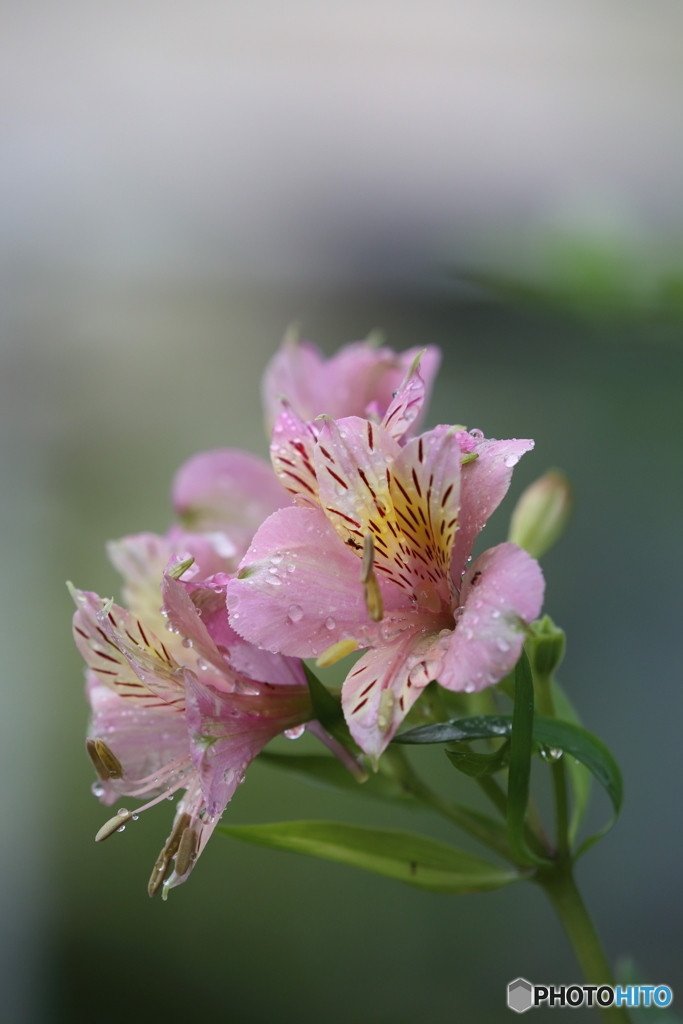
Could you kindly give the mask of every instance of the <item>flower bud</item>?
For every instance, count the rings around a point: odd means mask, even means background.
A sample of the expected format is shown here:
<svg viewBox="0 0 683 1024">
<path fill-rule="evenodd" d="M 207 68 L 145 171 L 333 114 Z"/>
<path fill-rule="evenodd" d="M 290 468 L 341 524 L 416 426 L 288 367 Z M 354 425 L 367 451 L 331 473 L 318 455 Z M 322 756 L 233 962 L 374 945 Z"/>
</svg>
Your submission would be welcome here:
<svg viewBox="0 0 683 1024">
<path fill-rule="evenodd" d="M 508 540 L 517 544 L 534 557 L 539 558 L 557 542 L 565 530 L 572 511 L 573 499 L 571 486 L 565 475 L 558 470 L 550 470 L 527 488 L 520 497 L 512 515 Z"/>
<path fill-rule="evenodd" d="M 530 635 L 526 643 L 526 649 L 534 674 L 540 676 L 551 678 L 564 657 L 566 637 L 564 631 L 555 625 L 549 616 L 545 615 L 542 619 L 533 622 L 530 627 Z"/>
</svg>

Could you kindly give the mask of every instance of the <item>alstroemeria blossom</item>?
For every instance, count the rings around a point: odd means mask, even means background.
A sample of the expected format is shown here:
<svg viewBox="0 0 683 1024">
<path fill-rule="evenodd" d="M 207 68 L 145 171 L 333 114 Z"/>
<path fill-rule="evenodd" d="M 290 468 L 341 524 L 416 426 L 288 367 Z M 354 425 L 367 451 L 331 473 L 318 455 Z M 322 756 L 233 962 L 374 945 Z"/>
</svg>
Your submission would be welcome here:
<svg viewBox="0 0 683 1024">
<path fill-rule="evenodd" d="M 420 350 L 416 347 L 398 354 L 386 346 L 378 347 L 367 340 L 346 344 L 328 360 L 313 343 L 286 337 L 278 351 L 267 366 L 262 379 L 262 397 L 268 431 L 272 429 L 282 410 L 282 399 L 286 400 L 295 415 L 304 422 L 312 421 L 321 413 L 336 419 L 351 415 L 370 416 L 378 422 L 385 416 L 395 393 Z M 421 363 L 427 398 L 431 390 L 441 359 L 439 348 L 430 345 L 424 351 Z"/>
<path fill-rule="evenodd" d="M 467 568 L 474 539 L 507 491 L 513 467 L 534 442 L 527 440 L 487 440 L 479 433 L 440 426 L 402 445 L 387 426 L 357 417 L 323 421 L 316 439 L 306 438 L 307 477 L 316 483 L 294 495 L 297 506 L 274 513 L 257 532 L 237 578 L 227 585 L 231 624 L 250 642 L 287 655 L 313 658 L 340 641 L 355 640 L 366 652 L 347 675 L 342 692 L 343 709 L 355 741 L 376 760 L 427 683 L 432 679 L 453 690 L 471 692 L 496 683 L 511 670 L 519 656 L 528 624 L 539 614 L 545 585 L 537 562 L 516 545 L 507 542 L 484 552 Z"/>
<path fill-rule="evenodd" d="M 230 629 L 224 602 L 229 577 L 222 573 L 204 581 L 181 581 L 166 573 L 156 599 L 164 605 L 159 617 L 166 625 L 163 636 L 157 634 L 143 614 L 149 599 L 140 589 L 145 541 L 139 540 L 138 560 L 130 562 L 130 538 L 126 549 L 118 548 L 119 565 L 136 568 L 126 581 L 141 614 L 132 613 L 91 593 L 73 590 L 77 608 L 73 622 L 75 641 L 87 664 L 87 692 L 92 711 L 87 747 L 100 778 L 93 791 L 108 806 L 127 796 L 147 801 L 131 812 L 121 809 L 99 835 L 104 839 L 142 811 L 179 790 L 185 791 L 177 807 L 173 829 L 159 856 L 148 887 L 152 896 L 163 883 L 166 889 L 185 880 L 252 760 L 273 737 L 310 721 L 314 711 L 300 661 L 253 648 Z M 159 554 L 152 544 L 150 554 Z"/>
</svg>

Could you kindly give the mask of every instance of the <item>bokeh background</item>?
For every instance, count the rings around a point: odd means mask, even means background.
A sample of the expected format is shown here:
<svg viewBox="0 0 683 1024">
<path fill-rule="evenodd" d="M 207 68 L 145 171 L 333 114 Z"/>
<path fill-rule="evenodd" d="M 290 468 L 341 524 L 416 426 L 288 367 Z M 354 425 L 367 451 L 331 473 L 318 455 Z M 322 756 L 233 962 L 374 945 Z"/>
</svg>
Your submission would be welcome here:
<svg viewBox="0 0 683 1024">
<path fill-rule="evenodd" d="M 145 884 L 172 811 L 162 805 L 101 848 L 91 841 L 104 815 L 89 791 L 81 663 L 71 643 L 65 579 L 109 595 L 119 586 L 103 555 L 106 538 L 169 525 L 168 487 L 175 467 L 195 450 L 227 444 L 266 452 L 257 391 L 261 371 L 291 321 L 327 351 L 380 327 L 395 348 L 438 343 L 445 354 L 429 422 L 460 421 L 494 436 L 534 436 L 538 447 L 520 463 L 510 496 L 487 530 L 489 544 L 504 538 L 515 495 L 551 464 L 565 469 L 576 486 L 577 513 L 565 539 L 545 560 L 549 611 L 570 633 L 562 678 L 588 726 L 605 738 L 624 767 L 627 806 L 615 830 L 580 864 L 579 875 L 611 957 L 633 956 L 649 980 L 681 987 L 681 679 L 683 274 L 681 6 L 677 2 L 392 0 L 307 2 L 5 0 L 0 45 L 2 112 L 0 179 L 2 506 L 2 630 L 0 971 L 4 1020 L 24 1024 L 195 1021 L 400 1024 L 429 1020 L 502 1021 L 506 982 L 520 974 L 537 982 L 577 982 L 573 955 L 540 893 L 522 886 L 483 896 L 440 898 L 335 865 L 213 839 L 190 882 L 164 903 L 147 899 Z M 424 816 L 310 789 L 256 763 L 227 813 L 235 823 L 315 816 L 412 828 L 458 842 L 449 826 Z M 428 773 L 442 770 L 434 752 L 421 752 Z M 460 786 L 444 771 L 442 786 Z"/>
</svg>

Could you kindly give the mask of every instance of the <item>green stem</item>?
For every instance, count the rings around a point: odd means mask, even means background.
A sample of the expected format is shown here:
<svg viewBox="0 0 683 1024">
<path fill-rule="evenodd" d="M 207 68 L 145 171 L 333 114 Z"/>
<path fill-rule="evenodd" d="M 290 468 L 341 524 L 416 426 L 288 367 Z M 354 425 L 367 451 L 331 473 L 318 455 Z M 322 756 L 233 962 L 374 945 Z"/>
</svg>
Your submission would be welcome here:
<svg viewBox="0 0 683 1024">
<path fill-rule="evenodd" d="M 551 774 L 554 797 L 557 856 L 559 860 L 564 861 L 570 856 L 569 824 L 569 804 L 565 766 L 562 760 L 551 763 Z M 552 692 L 552 676 L 533 671 L 535 700 L 538 712 L 545 717 L 556 718 L 556 713 Z"/>
<path fill-rule="evenodd" d="M 536 880 L 546 893 L 562 924 L 571 944 L 586 981 L 590 985 L 614 985 L 614 978 L 596 931 L 575 882 L 570 868 L 564 866 L 538 875 Z M 629 1024 L 629 1017 L 624 1007 L 601 1007 L 594 1003 L 605 1019 L 612 1024 Z"/>
<path fill-rule="evenodd" d="M 400 747 L 390 746 L 383 756 L 385 764 L 391 767 L 392 773 L 406 791 L 412 794 L 417 800 L 438 813 L 510 862 L 516 864 L 508 842 L 506 829 L 502 824 L 486 815 L 463 805 L 444 800 L 421 780 L 414 770 L 404 751 Z"/>
</svg>

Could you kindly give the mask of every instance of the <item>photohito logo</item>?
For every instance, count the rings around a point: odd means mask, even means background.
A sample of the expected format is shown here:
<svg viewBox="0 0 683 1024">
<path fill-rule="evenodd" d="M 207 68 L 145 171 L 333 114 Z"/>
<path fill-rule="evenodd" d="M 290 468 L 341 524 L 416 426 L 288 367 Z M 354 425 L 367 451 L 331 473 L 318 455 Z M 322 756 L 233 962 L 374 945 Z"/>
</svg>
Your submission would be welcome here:
<svg viewBox="0 0 683 1024">
<path fill-rule="evenodd" d="M 668 985 L 634 985 L 620 986 L 572 985 L 568 986 L 534 985 L 522 977 L 508 984 L 507 999 L 508 1007 L 518 1013 L 522 1013 L 530 1009 L 541 1005 L 577 1008 L 583 1006 L 609 1007 L 613 1005 L 631 1007 L 649 1007 L 664 1008 L 670 1005 L 673 999 L 673 991 Z"/>
</svg>

